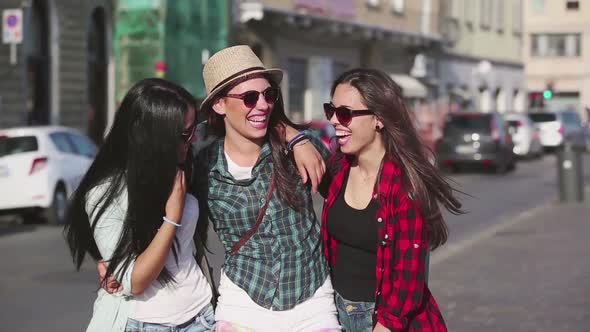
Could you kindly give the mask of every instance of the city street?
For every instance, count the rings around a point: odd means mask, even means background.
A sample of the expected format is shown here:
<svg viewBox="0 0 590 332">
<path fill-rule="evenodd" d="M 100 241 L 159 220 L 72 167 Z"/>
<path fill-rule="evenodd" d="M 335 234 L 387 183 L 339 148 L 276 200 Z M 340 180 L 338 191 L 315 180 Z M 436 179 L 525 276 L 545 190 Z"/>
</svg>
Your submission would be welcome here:
<svg viewBox="0 0 590 332">
<path fill-rule="evenodd" d="M 519 162 L 516 171 L 503 175 L 472 172 L 448 175 L 455 181 L 457 188 L 472 196 L 462 196 L 465 209 L 470 213 L 460 216 L 447 216 L 451 235 L 448 244 L 431 255 L 432 266 L 430 280 L 432 291 L 437 298 L 450 327 L 457 327 L 456 331 L 473 331 L 482 321 L 468 320 L 472 310 L 483 310 L 491 331 L 540 331 L 531 328 L 519 330 L 524 315 L 508 314 L 509 308 L 498 304 L 478 307 L 478 300 L 468 286 L 471 281 L 479 288 L 494 287 L 494 279 L 509 283 L 511 279 L 501 270 L 495 270 L 494 266 L 509 266 L 522 263 L 522 257 L 496 253 L 490 248 L 490 234 L 518 226 L 521 221 L 530 230 L 535 228 L 536 216 L 553 216 L 554 220 L 540 218 L 547 229 L 555 229 L 551 222 L 565 214 L 552 211 L 558 198 L 556 159 L 554 155 L 547 155 L 542 159 Z M 87 261 L 80 273 L 75 272 L 62 235 L 61 227 L 21 224 L 5 218 L 0 224 L 0 256 L 3 263 L 0 267 L 0 316 L 3 331 L 82 331 L 91 315 L 94 292 L 98 286 L 95 266 Z M 564 280 L 545 280 L 549 278 L 561 278 L 560 268 L 571 267 L 563 255 L 557 260 L 551 262 L 552 272 L 546 276 L 543 283 L 535 288 L 538 297 L 543 298 L 543 292 L 555 295 L 550 286 L 554 281 L 563 286 Z M 504 292 L 512 292 L 514 288 L 500 287 L 487 289 L 491 301 L 514 300 L 515 296 Z M 566 303 L 529 307 L 538 316 L 549 315 L 554 309 L 567 310 Z M 587 219 L 587 208 L 567 211 L 566 215 L 572 224 Z M 527 276 L 532 279 L 544 270 L 539 267 L 513 280 L 523 288 L 527 285 Z M 219 266 L 222 260 L 218 243 L 212 243 L 214 265 Z M 537 246 L 557 244 L 550 233 L 538 239 Z M 586 185 L 590 185 L 590 154 L 584 156 Z M 568 293 L 572 297 L 586 297 L 590 283 L 579 285 L 586 293 Z M 588 318 L 590 314 L 578 311 L 578 318 Z M 549 299 L 565 300 L 566 294 Z M 321 210 L 321 200 L 318 196 L 316 207 Z M 578 277 L 576 282 L 586 282 L 587 278 Z M 586 202 L 581 206 L 588 206 L 590 197 L 586 197 Z M 477 264 L 484 255 L 485 263 Z M 587 234 L 588 226 L 579 235 Z M 493 328 L 499 321 L 501 328 Z M 567 241 L 560 245 L 570 245 Z M 578 257 L 569 257 L 575 261 Z M 567 303 L 578 303 L 574 300 Z"/>
</svg>

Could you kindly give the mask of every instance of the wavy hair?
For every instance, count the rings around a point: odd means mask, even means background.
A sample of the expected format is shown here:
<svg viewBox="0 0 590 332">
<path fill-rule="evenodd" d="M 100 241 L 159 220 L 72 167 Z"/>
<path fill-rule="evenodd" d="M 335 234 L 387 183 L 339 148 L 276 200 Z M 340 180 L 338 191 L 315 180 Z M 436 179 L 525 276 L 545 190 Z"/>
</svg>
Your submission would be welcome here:
<svg viewBox="0 0 590 332">
<path fill-rule="evenodd" d="M 388 75 L 381 71 L 373 69 L 358 69 L 347 71 L 337 78 L 332 87 L 331 94 L 333 96 L 337 86 L 341 84 L 348 84 L 357 89 L 362 97 L 364 103 L 384 124 L 381 134 L 386 151 L 385 158 L 396 162 L 402 167 L 402 183 L 412 198 L 416 200 L 420 209 L 428 225 L 430 245 L 433 250 L 445 243 L 448 237 L 448 229 L 439 207 L 439 203 L 454 215 L 463 213 L 460 202 L 454 195 L 455 190 L 438 171 L 428 158 L 431 153 L 422 142 L 413 124 L 413 119 L 403 98 L 402 90 Z"/>
</svg>

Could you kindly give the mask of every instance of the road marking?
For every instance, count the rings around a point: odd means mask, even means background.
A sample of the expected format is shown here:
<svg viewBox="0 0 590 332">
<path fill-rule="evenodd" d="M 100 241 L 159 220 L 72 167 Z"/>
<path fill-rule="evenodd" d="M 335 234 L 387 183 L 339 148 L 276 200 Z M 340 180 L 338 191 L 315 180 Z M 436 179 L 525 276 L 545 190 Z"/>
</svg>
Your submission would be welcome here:
<svg viewBox="0 0 590 332">
<path fill-rule="evenodd" d="M 501 231 L 514 225 L 518 224 L 531 218 L 545 210 L 550 208 L 557 204 L 556 199 L 552 198 L 544 201 L 538 206 L 528 210 L 519 213 L 512 217 L 508 216 L 499 218 L 507 219 L 505 221 L 487 228 L 475 234 L 470 238 L 462 240 L 455 244 L 449 244 L 436 251 L 431 254 L 430 265 L 432 266 L 441 263 L 466 249 L 483 240 L 491 237 Z M 590 184 L 585 186 L 585 199 L 589 199 L 590 193 Z"/>
</svg>

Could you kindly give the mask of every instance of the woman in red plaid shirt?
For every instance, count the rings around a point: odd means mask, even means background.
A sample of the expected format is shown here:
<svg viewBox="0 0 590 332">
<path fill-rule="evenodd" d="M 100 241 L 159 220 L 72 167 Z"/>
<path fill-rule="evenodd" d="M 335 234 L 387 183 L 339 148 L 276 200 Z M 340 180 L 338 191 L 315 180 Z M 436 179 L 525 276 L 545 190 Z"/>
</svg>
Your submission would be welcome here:
<svg viewBox="0 0 590 332">
<path fill-rule="evenodd" d="M 322 225 L 325 253 L 330 263 L 340 322 L 345 331 L 446 331 L 446 327 L 438 306 L 428 288 L 426 280 L 426 259 L 428 251 L 445 243 L 449 232 L 439 209 L 439 203 L 453 213 L 461 213 L 461 205 L 454 195 L 454 191 L 428 160 L 428 155 L 413 125 L 412 118 L 404 102 L 401 89 L 390 77 L 381 71 L 366 69 L 354 69 L 341 75 L 332 86 L 332 102 L 324 104 L 325 115 L 334 125 L 342 154 L 337 154 L 332 161 L 333 178 L 323 210 Z"/>
</svg>

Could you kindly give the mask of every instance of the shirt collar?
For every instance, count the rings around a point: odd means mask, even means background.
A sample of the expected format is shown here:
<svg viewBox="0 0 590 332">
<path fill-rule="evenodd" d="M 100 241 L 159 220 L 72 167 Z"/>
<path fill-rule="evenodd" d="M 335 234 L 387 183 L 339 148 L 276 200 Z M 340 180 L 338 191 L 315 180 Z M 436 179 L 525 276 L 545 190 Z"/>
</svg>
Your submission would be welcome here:
<svg viewBox="0 0 590 332">
<path fill-rule="evenodd" d="M 215 142 L 213 143 L 213 147 L 211 151 L 213 158 L 214 156 L 213 163 L 214 163 L 211 171 L 220 175 L 225 178 L 231 179 L 232 181 L 237 182 L 229 172 L 228 169 L 228 164 L 225 156 L 224 149 L 224 138 L 220 138 Z M 259 166 L 263 164 L 269 160 L 268 158 L 271 154 L 270 144 L 267 140 L 263 145 L 259 156 L 253 168 L 252 173 L 252 179 L 256 178 L 258 171 Z"/>
</svg>

